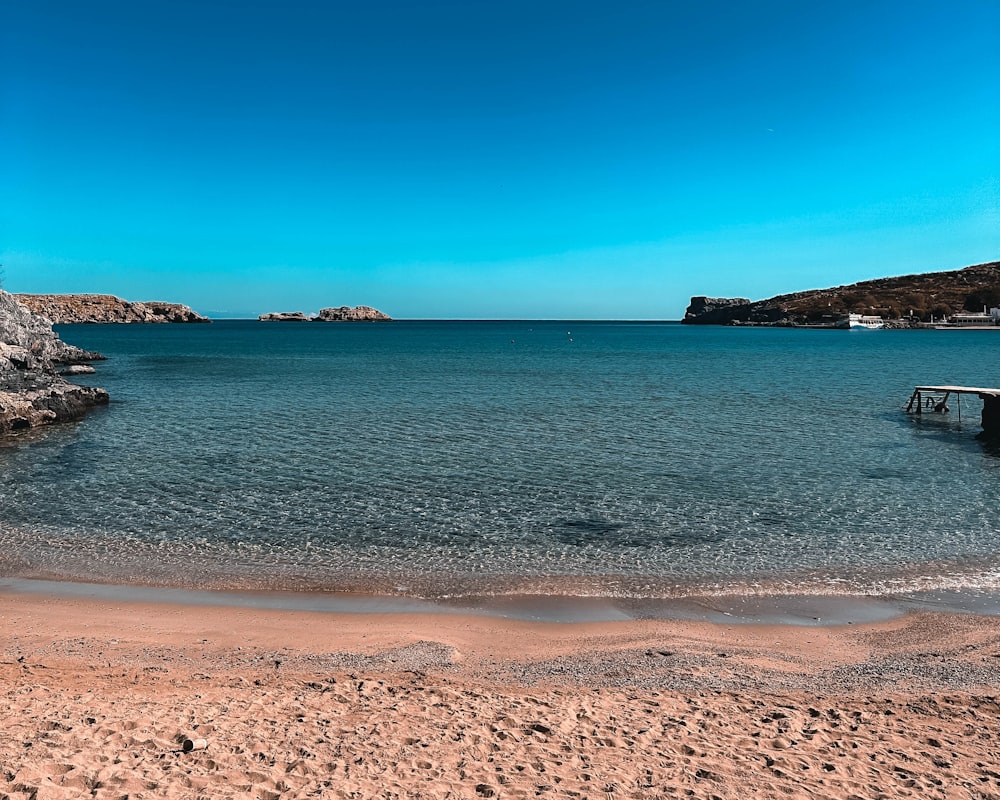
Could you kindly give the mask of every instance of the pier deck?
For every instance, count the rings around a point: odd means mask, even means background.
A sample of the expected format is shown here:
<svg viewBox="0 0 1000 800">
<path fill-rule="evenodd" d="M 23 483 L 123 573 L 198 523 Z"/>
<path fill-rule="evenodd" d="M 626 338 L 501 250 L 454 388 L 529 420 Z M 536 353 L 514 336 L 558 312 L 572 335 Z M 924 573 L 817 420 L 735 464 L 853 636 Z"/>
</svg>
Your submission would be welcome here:
<svg viewBox="0 0 1000 800">
<path fill-rule="evenodd" d="M 1000 388 L 983 388 L 959 386 L 919 386 L 915 387 L 915 392 L 945 393 L 986 395 L 996 396 L 1000 396 Z"/>
<path fill-rule="evenodd" d="M 930 409 L 938 413 L 946 413 L 950 410 L 947 405 L 947 400 L 954 393 L 958 400 L 958 414 L 961 421 L 961 395 L 966 394 L 973 394 L 983 400 L 982 423 L 984 437 L 992 439 L 1000 438 L 1000 388 L 988 388 L 946 385 L 925 385 L 916 386 L 905 409 L 907 413 L 923 414 L 924 409 Z"/>
</svg>

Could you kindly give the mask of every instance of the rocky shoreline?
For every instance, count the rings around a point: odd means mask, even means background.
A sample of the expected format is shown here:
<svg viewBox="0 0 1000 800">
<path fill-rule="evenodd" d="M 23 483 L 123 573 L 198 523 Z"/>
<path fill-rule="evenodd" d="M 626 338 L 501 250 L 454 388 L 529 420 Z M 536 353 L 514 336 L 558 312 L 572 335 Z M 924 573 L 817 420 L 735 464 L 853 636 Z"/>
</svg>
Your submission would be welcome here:
<svg viewBox="0 0 1000 800">
<path fill-rule="evenodd" d="M 98 323 L 102 324 L 135 323 L 209 323 L 209 319 L 195 312 L 186 305 L 157 301 L 136 302 L 124 300 L 112 295 L 88 294 L 17 294 L 15 299 L 32 312 L 44 317 L 54 324 Z"/>
<path fill-rule="evenodd" d="M 94 407 L 109 403 L 109 395 L 104 389 L 77 385 L 66 380 L 61 373 L 79 374 L 88 362 L 104 358 L 98 353 L 88 352 L 63 342 L 53 330 L 50 322 L 19 303 L 15 296 L 0 290 L 0 435 L 50 424 L 77 419 Z"/>
<path fill-rule="evenodd" d="M 372 307 L 359 305 L 352 308 L 348 306 L 332 307 L 321 309 L 316 316 L 309 316 L 302 312 L 272 312 L 259 315 L 258 320 L 269 322 L 351 322 L 392 321 L 391 317 Z"/>
</svg>

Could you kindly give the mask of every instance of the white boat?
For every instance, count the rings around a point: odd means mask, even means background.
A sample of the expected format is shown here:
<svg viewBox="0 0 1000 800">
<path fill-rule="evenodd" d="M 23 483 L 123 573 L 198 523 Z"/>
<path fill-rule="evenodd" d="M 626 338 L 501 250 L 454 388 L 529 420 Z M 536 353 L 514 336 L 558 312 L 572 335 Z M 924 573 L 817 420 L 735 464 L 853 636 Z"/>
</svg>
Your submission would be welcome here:
<svg viewBox="0 0 1000 800">
<path fill-rule="evenodd" d="M 847 329 L 856 329 L 856 328 L 873 330 L 884 328 L 885 322 L 882 317 L 850 313 L 847 317 L 841 320 L 837 323 L 836 327 Z"/>
</svg>

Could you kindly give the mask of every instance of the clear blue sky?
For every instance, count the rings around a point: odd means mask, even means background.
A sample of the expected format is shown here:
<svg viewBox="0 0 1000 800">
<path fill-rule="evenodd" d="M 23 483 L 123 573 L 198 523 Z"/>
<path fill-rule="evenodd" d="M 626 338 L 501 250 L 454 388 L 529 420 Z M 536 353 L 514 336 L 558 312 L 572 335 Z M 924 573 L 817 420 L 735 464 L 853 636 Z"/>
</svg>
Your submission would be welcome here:
<svg viewBox="0 0 1000 800">
<path fill-rule="evenodd" d="M 215 0 L 4 2 L 0 11 L 0 253 L 6 289 L 27 292 L 96 292 L 184 302 L 203 312 L 246 315 L 348 304 L 371 304 L 396 317 L 680 318 L 691 294 L 763 296 L 887 275 L 955 268 L 1000 257 L 1000 3 L 920 0 L 811 2 L 448 0 L 225 2 Z"/>
</svg>

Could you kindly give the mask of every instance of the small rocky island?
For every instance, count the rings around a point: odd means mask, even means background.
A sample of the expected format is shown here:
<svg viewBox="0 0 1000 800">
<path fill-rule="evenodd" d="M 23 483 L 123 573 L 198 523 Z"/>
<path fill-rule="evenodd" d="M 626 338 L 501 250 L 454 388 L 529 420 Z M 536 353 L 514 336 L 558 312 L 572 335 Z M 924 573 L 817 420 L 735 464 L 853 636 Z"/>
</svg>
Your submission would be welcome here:
<svg viewBox="0 0 1000 800">
<path fill-rule="evenodd" d="M 93 323 L 109 324 L 132 323 L 208 323 L 209 319 L 195 312 L 187 305 L 157 301 L 136 302 L 124 300 L 112 295 L 88 294 L 17 294 L 17 300 L 34 313 L 44 317 L 54 324 Z"/>
<path fill-rule="evenodd" d="M 63 342 L 53 330 L 51 323 L 19 303 L 15 296 L 0 290 L 0 434 L 76 419 L 92 408 L 109 402 L 108 393 L 103 389 L 76 385 L 66 380 L 63 375 L 94 371 L 86 362 L 104 358 L 99 354 L 85 351 Z"/>
<path fill-rule="evenodd" d="M 990 262 L 955 270 L 877 279 L 844 286 L 793 293 L 753 302 L 744 298 L 713 298 L 702 296 L 693 296 L 682 323 L 687 324 L 799 326 L 833 326 L 837 319 L 851 313 L 880 316 L 891 327 L 918 327 L 932 319 L 944 319 L 962 311 L 982 312 L 985 307 L 1000 307 L 1000 262 Z"/>
<path fill-rule="evenodd" d="M 258 321 L 297 322 L 354 322 L 391 321 L 391 317 L 372 307 L 359 305 L 354 307 L 347 306 L 324 308 L 315 316 L 308 316 L 302 312 L 275 312 L 263 314 L 258 317 Z"/>
</svg>

